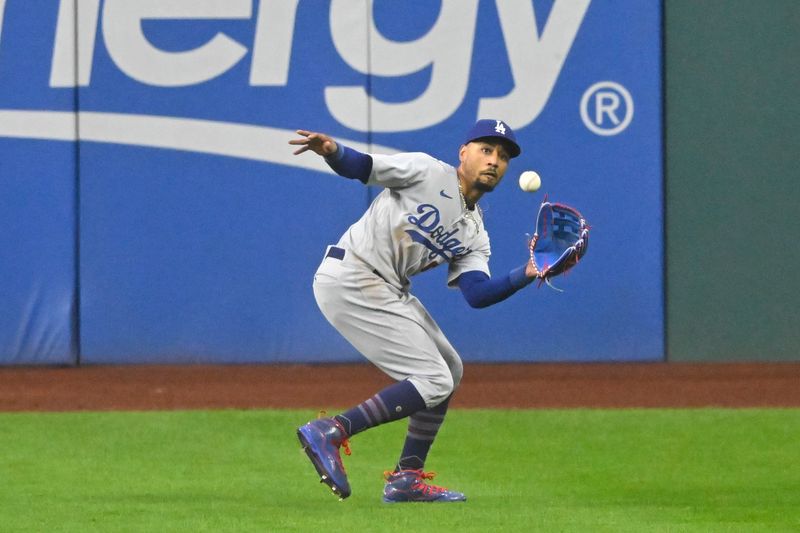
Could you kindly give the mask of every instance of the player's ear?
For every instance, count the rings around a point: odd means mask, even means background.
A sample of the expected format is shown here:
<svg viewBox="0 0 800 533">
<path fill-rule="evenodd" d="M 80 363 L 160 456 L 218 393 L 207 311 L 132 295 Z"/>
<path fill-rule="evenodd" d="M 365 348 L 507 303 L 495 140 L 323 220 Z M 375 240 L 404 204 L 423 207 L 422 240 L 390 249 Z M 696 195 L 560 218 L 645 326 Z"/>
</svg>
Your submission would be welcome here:
<svg viewBox="0 0 800 533">
<path fill-rule="evenodd" d="M 466 155 L 467 145 L 465 144 L 461 146 L 459 150 L 459 159 L 462 163 L 464 160 Z"/>
</svg>

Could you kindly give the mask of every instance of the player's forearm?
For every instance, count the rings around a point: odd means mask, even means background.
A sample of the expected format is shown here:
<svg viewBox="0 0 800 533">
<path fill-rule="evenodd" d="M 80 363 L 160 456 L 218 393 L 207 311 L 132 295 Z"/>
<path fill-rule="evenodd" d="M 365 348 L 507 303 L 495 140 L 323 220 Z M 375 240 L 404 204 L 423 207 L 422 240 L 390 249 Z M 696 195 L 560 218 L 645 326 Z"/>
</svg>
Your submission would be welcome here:
<svg viewBox="0 0 800 533">
<path fill-rule="evenodd" d="M 470 306 L 474 308 L 484 308 L 504 300 L 519 290 L 532 282 L 534 278 L 528 277 L 525 272 L 527 265 L 522 265 L 505 275 L 492 278 L 488 277 L 485 273 L 476 271 L 466 272 L 458 278 L 458 286 Z"/>
<path fill-rule="evenodd" d="M 352 179 L 357 179 L 367 184 L 372 168 L 372 157 L 368 155 L 345 146 L 341 143 L 337 141 L 337 151 L 325 158 L 325 160 L 332 169 L 338 174 L 344 177 Z"/>
</svg>

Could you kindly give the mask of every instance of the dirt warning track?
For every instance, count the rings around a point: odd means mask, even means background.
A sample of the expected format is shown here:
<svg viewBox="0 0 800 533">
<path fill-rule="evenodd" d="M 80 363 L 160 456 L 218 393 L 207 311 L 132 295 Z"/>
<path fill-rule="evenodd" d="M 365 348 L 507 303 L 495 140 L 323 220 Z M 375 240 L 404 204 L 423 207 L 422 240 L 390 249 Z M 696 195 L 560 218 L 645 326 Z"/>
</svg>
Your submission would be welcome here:
<svg viewBox="0 0 800 533">
<path fill-rule="evenodd" d="M 347 407 L 363 401 L 391 381 L 369 364 L 335 365 L 195 365 L 89 366 L 77 368 L 0 367 L 0 411 L 147 410 L 226 408 L 321 408 Z M 800 363 L 724 363 L 534 364 L 466 364 L 463 381 L 453 400 L 453 408 L 555 408 L 600 407 L 621 408 L 652 407 L 800 407 Z"/>
</svg>

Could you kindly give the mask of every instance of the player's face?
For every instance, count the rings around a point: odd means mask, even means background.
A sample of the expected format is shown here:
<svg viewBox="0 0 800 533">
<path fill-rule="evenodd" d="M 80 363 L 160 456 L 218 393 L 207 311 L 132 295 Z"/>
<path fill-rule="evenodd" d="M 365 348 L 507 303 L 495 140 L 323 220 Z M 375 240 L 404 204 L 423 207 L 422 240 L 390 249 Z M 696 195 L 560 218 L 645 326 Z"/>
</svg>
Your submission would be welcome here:
<svg viewBox="0 0 800 533">
<path fill-rule="evenodd" d="M 507 169 L 510 158 L 509 154 L 502 142 L 494 142 L 490 140 L 477 140 L 462 146 L 459 153 L 462 172 L 470 187 L 483 192 L 491 192 L 500 182 Z"/>
</svg>

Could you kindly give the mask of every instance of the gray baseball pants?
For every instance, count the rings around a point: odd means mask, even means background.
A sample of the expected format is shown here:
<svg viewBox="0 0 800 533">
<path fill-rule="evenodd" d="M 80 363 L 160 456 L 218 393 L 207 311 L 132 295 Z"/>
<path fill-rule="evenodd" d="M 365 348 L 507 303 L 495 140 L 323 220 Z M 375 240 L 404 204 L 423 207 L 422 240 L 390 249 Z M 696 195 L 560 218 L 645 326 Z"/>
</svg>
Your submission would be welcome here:
<svg viewBox="0 0 800 533">
<path fill-rule="evenodd" d="M 326 255 L 314 276 L 313 289 L 317 304 L 325 317 L 364 357 L 392 378 L 398 381 L 408 379 L 422 396 L 428 408 L 434 407 L 449 397 L 461 381 L 463 370 L 462 361 L 435 321 L 416 297 L 389 284 L 364 263 L 346 252 L 342 259 Z"/>
</svg>

